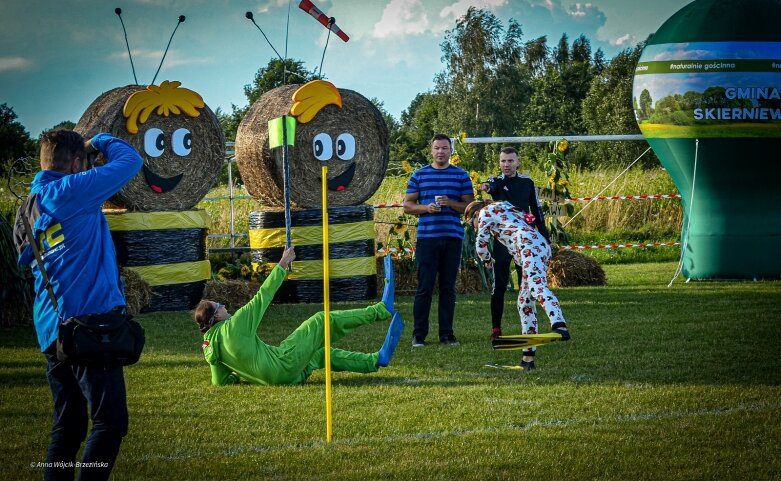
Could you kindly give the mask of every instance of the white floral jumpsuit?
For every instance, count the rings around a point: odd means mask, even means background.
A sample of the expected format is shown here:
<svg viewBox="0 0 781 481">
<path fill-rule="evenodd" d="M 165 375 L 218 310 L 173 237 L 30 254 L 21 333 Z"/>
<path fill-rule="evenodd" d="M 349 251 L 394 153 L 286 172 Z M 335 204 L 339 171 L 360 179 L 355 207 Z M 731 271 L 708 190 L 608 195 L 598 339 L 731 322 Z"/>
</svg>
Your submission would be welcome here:
<svg viewBox="0 0 781 481">
<path fill-rule="evenodd" d="M 522 334 L 538 334 L 536 315 L 533 306 L 533 298 L 537 301 L 548 315 L 551 325 L 565 321 L 558 299 L 547 286 L 547 269 L 551 256 L 550 245 L 533 225 L 533 221 L 528 223 L 524 218 L 525 213 L 508 202 L 501 202 L 488 205 L 481 210 L 478 219 L 478 230 L 476 238 L 476 252 L 481 261 L 488 262 L 492 259 L 488 248 L 490 239 L 494 237 L 506 247 L 518 265 L 522 267 L 523 272 L 517 304 L 521 320 Z M 533 355 L 535 348 L 524 350 L 524 355 Z"/>
</svg>

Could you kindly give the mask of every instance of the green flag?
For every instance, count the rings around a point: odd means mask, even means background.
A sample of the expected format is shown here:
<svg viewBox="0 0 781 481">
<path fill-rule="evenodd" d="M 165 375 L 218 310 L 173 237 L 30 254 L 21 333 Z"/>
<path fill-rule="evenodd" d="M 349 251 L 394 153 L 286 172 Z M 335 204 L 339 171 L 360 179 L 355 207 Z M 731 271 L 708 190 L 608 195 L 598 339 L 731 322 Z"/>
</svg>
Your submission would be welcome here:
<svg viewBox="0 0 781 481">
<path fill-rule="evenodd" d="M 282 146 L 283 142 L 283 127 L 286 123 L 286 138 L 288 146 L 293 146 L 294 144 L 296 121 L 295 117 L 291 116 L 283 116 L 268 121 L 269 141 L 269 148 L 272 149 Z M 283 119 L 287 120 L 283 125 Z"/>
</svg>

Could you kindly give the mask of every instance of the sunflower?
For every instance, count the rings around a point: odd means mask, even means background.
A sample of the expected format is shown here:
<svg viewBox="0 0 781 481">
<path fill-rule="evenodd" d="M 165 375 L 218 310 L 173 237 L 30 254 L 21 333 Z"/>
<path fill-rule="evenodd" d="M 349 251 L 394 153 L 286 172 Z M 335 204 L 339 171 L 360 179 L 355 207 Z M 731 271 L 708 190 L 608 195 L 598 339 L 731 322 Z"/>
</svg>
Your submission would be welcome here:
<svg viewBox="0 0 781 481">
<path fill-rule="evenodd" d="M 453 165 L 458 165 L 461 161 L 460 155 L 456 153 L 452 155 L 450 159 L 450 163 Z"/>
<path fill-rule="evenodd" d="M 479 176 L 478 172 L 474 171 L 471 171 L 469 175 L 472 183 L 473 185 L 477 185 L 479 182 Z"/>
<path fill-rule="evenodd" d="M 401 163 L 402 168 L 405 173 L 412 173 L 414 169 L 413 168 L 408 160 L 402 160 Z"/>
<path fill-rule="evenodd" d="M 393 225 L 393 233 L 396 235 L 402 235 L 407 229 L 407 224 L 402 222 L 398 222 Z"/>
<path fill-rule="evenodd" d="M 246 278 L 250 276 L 251 272 L 251 268 L 247 265 L 242 265 L 241 269 L 240 270 L 240 274 L 242 278 Z"/>
<path fill-rule="evenodd" d="M 557 150 L 562 153 L 566 152 L 568 149 L 568 141 L 565 139 L 563 139 L 557 143 Z"/>
</svg>

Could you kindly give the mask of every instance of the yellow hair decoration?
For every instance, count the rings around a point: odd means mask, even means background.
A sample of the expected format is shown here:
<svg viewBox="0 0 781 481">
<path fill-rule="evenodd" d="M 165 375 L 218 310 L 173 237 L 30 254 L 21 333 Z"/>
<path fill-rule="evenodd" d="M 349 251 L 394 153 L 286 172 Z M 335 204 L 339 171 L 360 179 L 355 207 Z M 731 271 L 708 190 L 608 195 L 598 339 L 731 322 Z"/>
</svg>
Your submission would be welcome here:
<svg viewBox="0 0 781 481">
<path fill-rule="evenodd" d="M 321 110 L 326 106 L 330 104 L 337 105 L 340 109 L 342 106 L 342 101 L 341 96 L 337 88 L 329 82 L 321 80 L 315 80 L 307 83 L 294 92 L 292 98 L 294 103 L 289 113 L 294 116 L 299 123 L 308 123 Z"/>
<path fill-rule="evenodd" d="M 186 88 L 179 88 L 182 82 L 165 80 L 158 86 L 150 85 L 144 90 L 136 92 L 128 97 L 123 108 L 123 115 L 127 118 L 126 127 L 129 134 L 137 134 L 139 130 L 138 125 L 146 122 L 153 111 L 162 116 L 168 116 L 169 114 L 178 115 L 183 112 L 190 117 L 197 117 L 201 114 L 197 109 L 205 107 L 205 103 L 199 94 Z"/>
</svg>

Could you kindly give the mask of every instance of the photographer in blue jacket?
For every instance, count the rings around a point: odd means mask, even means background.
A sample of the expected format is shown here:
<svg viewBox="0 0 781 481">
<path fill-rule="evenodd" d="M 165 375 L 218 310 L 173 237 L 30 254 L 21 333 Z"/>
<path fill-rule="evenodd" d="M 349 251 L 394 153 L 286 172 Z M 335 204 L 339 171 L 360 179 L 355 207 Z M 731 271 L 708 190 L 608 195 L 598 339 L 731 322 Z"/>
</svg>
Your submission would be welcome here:
<svg viewBox="0 0 781 481">
<path fill-rule="evenodd" d="M 101 209 L 102 204 L 116 193 L 137 174 L 144 162 L 141 157 L 126 141 L 101 133 L 88 141 L 72 130 L 54 130 L 45 133 L 40 140 L 40 172 L 34 177 L 29 194 L 37 194 L 40 215 L 32 227 L 59 309 L 53 306 L 39 268 L 29 245 L 20 255 L 19 263 L 31 266 L 34 279 L 35 295 L 33 314 L 39 345 L 48 362 L 46 375 L 52 392 L 54 411 L 51 439 L 46 458 L 45 479 L 73 479 L 76 455 L 87 434 L 88 408 L 92 426 L 81 460 L 79 479 L 108 479 L 128 427 L 128 416 L 123 367 L 88 367 L 62 363 L 57 359 L 55 345 L 59 324 L 70 317 L 105 313 L 126 308 L 115 251 L 106 218 Z M 93 168 L 94 156 L 100 152 L 105 159 L 105 165 Z"/>
</svg>

